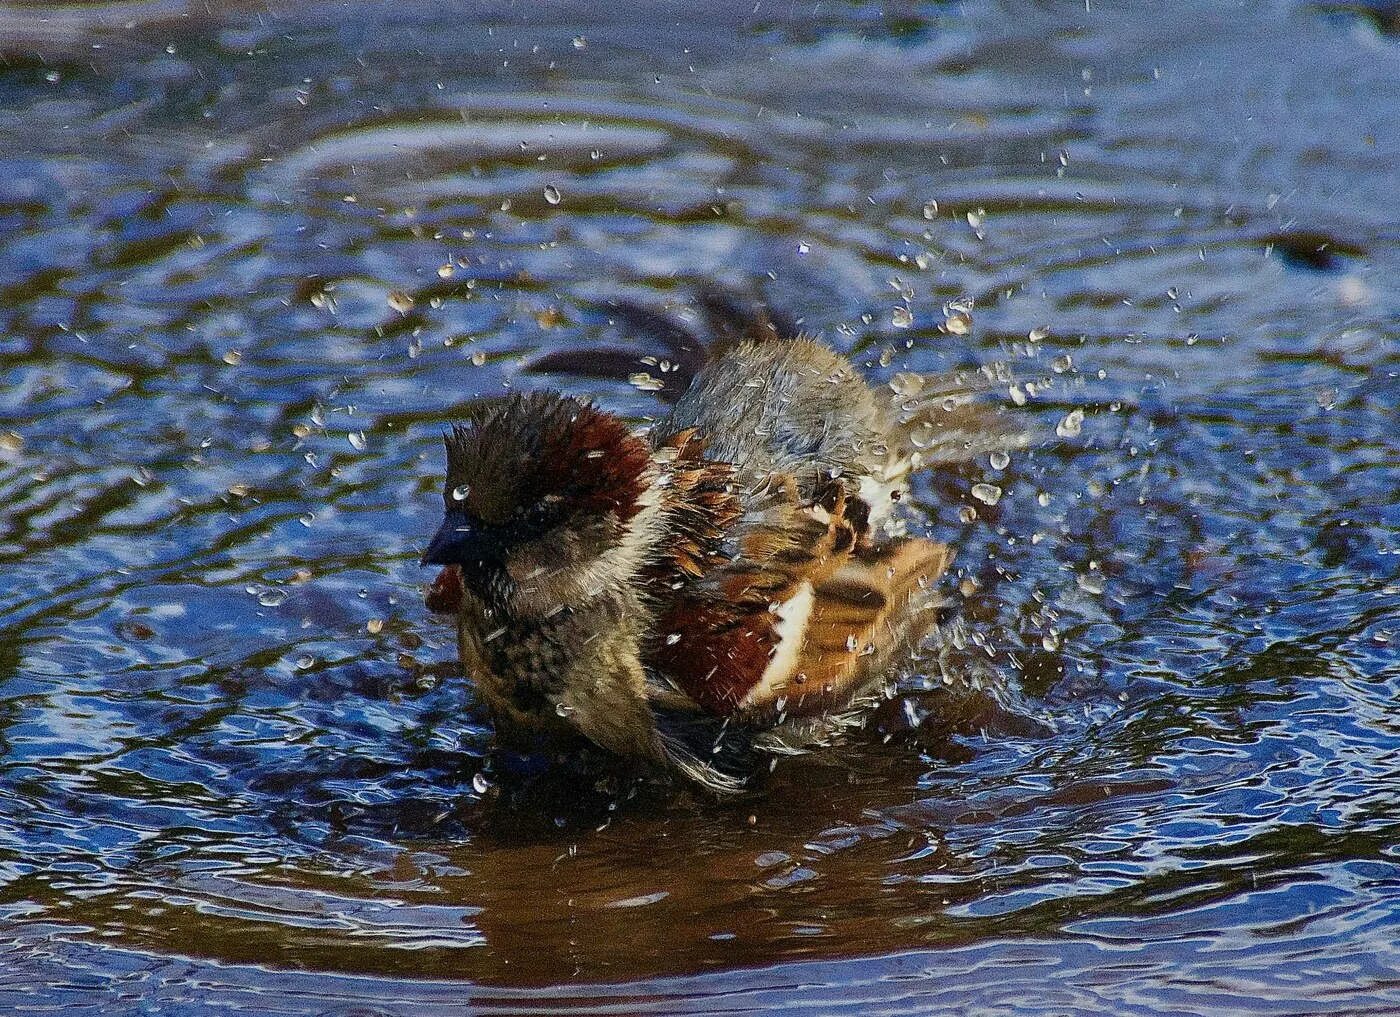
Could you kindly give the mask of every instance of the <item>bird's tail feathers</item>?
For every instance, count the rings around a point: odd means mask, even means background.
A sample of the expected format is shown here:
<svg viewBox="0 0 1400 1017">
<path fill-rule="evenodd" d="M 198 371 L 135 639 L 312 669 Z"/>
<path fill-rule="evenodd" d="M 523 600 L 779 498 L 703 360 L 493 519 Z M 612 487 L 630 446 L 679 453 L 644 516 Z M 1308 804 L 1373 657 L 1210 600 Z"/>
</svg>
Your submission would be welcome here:
<svg viewBox="0 0 1400 1017">
<path fill-rule="evenodd" d="M 658 736 L 668 766 L 692 784 L 721 797 L 730 797 L 748 791 L 757 763 L 752 732 L 731 726 L 725 720 L 697 712 L 658 710 L 656 714 Z"/>
</svg>

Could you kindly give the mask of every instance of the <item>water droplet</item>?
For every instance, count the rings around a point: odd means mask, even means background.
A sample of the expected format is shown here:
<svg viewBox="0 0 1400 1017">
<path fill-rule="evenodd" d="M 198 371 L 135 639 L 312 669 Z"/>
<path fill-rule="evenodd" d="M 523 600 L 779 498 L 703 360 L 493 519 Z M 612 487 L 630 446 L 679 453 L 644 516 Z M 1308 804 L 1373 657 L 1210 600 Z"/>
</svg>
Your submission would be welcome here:
<svg viewBox="0 0 1400 1017">
<path fill-rule="evenodd" d="M 897 372 L 888 383 L 892 391 L 901 398 L 910 398 L 917 395 L 924 387 L 926 383 L 924 376 L 915 372 Z"/>
<path fill-rule="evenodd" d="M 438 268 L 437 273 L 441 279 L 448 279 L 455 273 L 455 267 L 450 263 L 445 263 Z"/>
<path fill-rule="evenodd" d="M 666 646 L 674 645 L 680 641 L 682 637 L 680 633 L 670 633 L 666 638 Z"/>
<path fill-rule="evenodd" d="M 487 361 L 487 356 L 485 352 L 479 350 L 471 353 L 470 360 L 473 365 L 479 367 L 484 365 Z"/>
<path fill-rule="evenodd" d="M 629 383 L 641 391 L 660 391 L 664 386 L 664 382 L 660 379 L 656 378 L 649 374 L 644 372 L 639 372 L 629 376 Z"/>
<path fill-rule="evenodd" d="M 575 708 L 561 700 L 556 703 L 555 711 L 558 716 L 562 718 L 568 717 L 575 712 Z"/>
<path fill-rule="evenodd" d="M 1009 394 L 1012 401 L 1016 406 L 1022 406 L 1026 405 L 1028 398 L 1027 393 L 1018 385 L 1014 384 L 1009 387 Z"/>
<path fill-rule="evenodd" d="M 969 315 L 960 311 L 954 311 L 945 318 L 944 326 L 947 331 L 955 335 L 963 336 L 969 334 L 972 325 L 972 321 Z"/>
<path fill-rule="evenodd" d="M 309 415 L 312 423 L 318 427 L 324 427 L 326 419 L 324 409 L 319 403 L 314 405 Z"/>
<path fill-rule="evenodd" d="M 902 705 L 905 722 L 910 729 L 914 729 L 919 727 L 922 718 L 918 707 L 912 698 L 907 698 L 902 701 Z"/>
<path fill-rule="evenodd" d="M 922 212 L 923 218 L 927 220 L 933 220 L 937 218 L 939 211 L 937 200 L 931 199 L 923 205 Z"/>
<path fill-rule="evenodd" d="M 273 588 L 264 591 L 258 595 L 257 599 L 259 604 L 265 607 L 275 607 L 279 606 L 285 602 L 287 598 L 287 594 L 284 590 Z"/>
<path fill-rule="evenodd" d="M 1042 646 L 1048 652 L 1052 652 L 1059 648 L 1059 639 L 1057 634 L 1052 630 L 1048 630 L 1042 637 Z"/>
<path fill-rule="evenodd" d="M 238 366 L 243 361 L 243 355 L 241 351 L 235 350 L 228 350 L 223 354 L 222 359 L 225 364 L 231 366 Z"/>
<path fill-rule="evenodd" d="M 1047 507 L 1051 504 L 1052 496 L 1047 492 L 1041 492 L 1037 497 L 1038 504 L 1042 507 Z"/>
<path fill-rule="evenodd" d="M 1084 414 L 1083 409 L 1075 409 L 1065 416 L 1056 426 L 1056 434 L 1060 437 L 1075 437 L 1081 433 Z"/>
<path fill-rule="evenodd" d="M 297 658 L 294 665 L 301 670 L 307 670 L 315 666 L 316 662 L 315 658 L 310 655 L 304 655 Z"/>
<path fill-rule="evenodd" d="M 455 487 L 451 492 L 451 496 L 454 501 L 464 501 L 468 496 L 470 488 L 466 483 Z"/>
<path fill-rule="evenodd" d="M 572 44 L 573 48 L 577 50 L 584 50 L 588 45 L 586 37 L 581 35 L 573 37 Z"/>
<path fill-rule="evenodd" d="M 1068 353 L 1055 358 L 1052 362 L 1052 370 L 1056 373 L 1064 373 L 1070 370 L 1072 366 L 1072 358 Z"/>
<path fill-rule="evenodd" d="M 251 491 L 250 484 L 240 482 L 229 485 L 226 492 L 235 497 L 246 497 Z"/>
<path fill-rule="evenodd" d="M 555 329 L 565 323 L 566 319 L 563 313 L 556 306 L 552 305 L 544 309 L 534 312 L 533 317 L 541 329 Z"/>
<path fill-rule="evenodd" d="M 547 184 L 544 189 L 544 196 L 546 201 L 551 205 L 557 205 L 561 203 L 562 199 L 561 191 L 553 184 Z"/>
<path fill-rule="evenodd" d="M 856 635 L 852 634 L 846 638 L 846 648 L 848 652 L 855 652 L 857 649 L 859 644 Z"/>
<path fill-rule="evenodd" d="M 366 627 L 367 632 L 372 635 L 378 635 L 384 630 L 384 620 L 377 618 L 367 620 Z"/>
<path fill-rule="evenodd" d="M 15 431 L 5 431 L 0 433 L 0 452 L 15 453 L 21 451 L 24 445 L 24 437 Z"/>
<path fill-rule="evenodd" d="M 386 299 L 389 307 L 401 315 L 405 315 L 414 307 L 414 297 L 401 290 L 392 290 L 388 294 Z"/>
<path fill-rule="evenodd" d="M 1102 577 L 1095 573 L 1087 573 L 1076 576 L 1076 581 L 1079 587 L 1086 592 L 1095 595 L 1103 594 L 1104 589 L 1104 585 Z"/>
<path fill-rule="evenodd" d="M 351 432 L 347 435 L 347 439 L 350 445 L 357 451 L 364 451 L 367 445 L 366 437 L 363 431 Z"/>
<path fill-rule="evenodd" d="M 1046 326 L 1037 326 L 1029 331 L 1028 336 L 1028 340 L 1033 343 L 1039 343 L 1044 341 L 1050 334 L 1050 329 Z"/>
<path fill-rule="evenodd" d="M 490 790 L 491 785 L 484 773 L 478 772 L 472 777 L 472 785 L 474 790 L 479 794 L 484 795 Z"/>
<path fill-rule="evenodd" d="M 1002 496 L 1002 489 L 998 486 L 985 483 L 977 483 L 971 489 L 972 496 L 990 506 L 996 505 Z"/>
<path fill-rule="evenodd" d="M 963 523 L 972 523 L 978 518 L 978 514 L 975 508 L 971 506 L 964 506 L 960 508 L 958 515 L 959 521 Z"/>
<path fill-rule="evenodd" d="M 1003 451 L 993 451 L 989 456 L 989 461 L 992 468 L 999 470 L 1005 470 L 1009 464 L 1010 460 L 1009 454 Z"/>
<path fill-rule="evenodd" d="M 891 319 L 892 326 L 896 328 L 903 329 L 911 327 L 914 322 L 914 316 L 912 311 L 908 307 L 902 306 L 898 306 L 893 309 Z"/>
<path fill-rule="evenodd" d="M 810 245 L 805 242 L 799 242 L 797 249 L 797 253 L 800 255 L 807 255 L 810 251 Z"/>
</svg>

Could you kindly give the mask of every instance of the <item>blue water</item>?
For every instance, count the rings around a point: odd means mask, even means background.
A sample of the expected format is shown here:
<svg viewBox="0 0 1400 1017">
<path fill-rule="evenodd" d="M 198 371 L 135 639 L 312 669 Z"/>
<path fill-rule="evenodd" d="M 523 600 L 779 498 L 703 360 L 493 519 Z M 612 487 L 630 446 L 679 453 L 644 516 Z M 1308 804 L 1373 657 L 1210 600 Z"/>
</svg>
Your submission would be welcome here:
<svg viewBox="0 0 1400 1017">
<path fill-rule="evenodd" d="M 1400 442 L 1400 34 L 1386 4 L 726 4 L 303 4 L 275 7 L 137 2 L 0 10 L 0 1009 L 57 1012 L 376 1014 L 549 1011 L 1049 1014 L 1400 1013 Z M 443 625 L 424 611 L 418 553 L 437 521 L 442 426 L 471 401 L 517 387 L 561 385 L 642 423 L 661 406 L 632 384 L 529 373 L 538 355 L 602 344 L 654 348 L 601 309 L 617 297 L 688 320 L 698 286 L 759 293 L 852 356 L 875 379 L 1005 359 L 1015 373 L 1030 450 L 920 481 L 914 526 L 955 544 L 965 632 L 947 683 L 928 657 L 910 662 L 895 698 L 852 743 L 781 765 L 757 798 L 725 805 L 567 772 L 514 799 Z M 945 304 L 971 299 L 971 334 L 946 331 Z M 1003 489 L 994 508 L 969 493 L 975 482 Z"/>
</svg>

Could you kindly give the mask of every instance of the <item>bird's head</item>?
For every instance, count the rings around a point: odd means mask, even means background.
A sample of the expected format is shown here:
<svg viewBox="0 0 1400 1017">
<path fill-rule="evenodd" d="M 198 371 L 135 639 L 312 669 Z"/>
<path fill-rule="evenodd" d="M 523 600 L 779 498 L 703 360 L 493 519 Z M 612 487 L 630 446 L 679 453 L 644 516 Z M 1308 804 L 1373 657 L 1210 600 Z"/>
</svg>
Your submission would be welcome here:
<svg viewBox="0 0 1400 1017">
<path fill-rule="evenodd" d="M 490 608 L 523 617 L 547 615 L 564 607 L 572 607 L 626 581 L 637 565 L 649 509 L 654 503 L 650 449 L 622 420 L 578 399 L 549 392 L 517 394 L 475 412 L 445 435 L 447 458 L 443 521 L 422 557 L 422 564 L 448 566 L 440 580 L 454 578 Z"/>
</svg>

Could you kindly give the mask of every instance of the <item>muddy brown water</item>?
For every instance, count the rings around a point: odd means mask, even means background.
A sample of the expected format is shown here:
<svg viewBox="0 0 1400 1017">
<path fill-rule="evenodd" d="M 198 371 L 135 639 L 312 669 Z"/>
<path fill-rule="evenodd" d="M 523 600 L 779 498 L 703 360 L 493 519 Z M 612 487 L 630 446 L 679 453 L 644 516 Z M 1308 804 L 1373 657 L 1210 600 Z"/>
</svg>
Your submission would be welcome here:
<svg viewBox="0 0 1400 1017">
<path fill-rule="evenodd" d="M 1386 4 L 869 3 L 221 5 L 135 0 L 0 9 L 0 1009 L 38 1013 L 437 1014 L 441 1012 L 1131 1014 L 1400 1013 L 1400 503 L 1400 40 Z M 537 376 L 529 359 L 601 344 L 646 353 L 647 342 L 599 309 L 617 297 L 683 316 L 698 285 L 754 289 L 858 360 L 875 378 L 1010 359 L 1033 448 L 920 483 L 915 526 L 956 545 L 968 635 L 950 684 L 921 658 L 900 677 L 897 696 L 852 744 L 780 765 L 757 797 L 728 806 L 563 772 L 513 800 L 468 685 L 450 673 L 451 633 L 424 612 L 417 556 L 439 513 L 440 430 L 457 410 L 509 387 L 562 385 L 644 423 L 657 399 L 625 381 Z M 974 299 L 970 334 L 946 330 L 945 304 Z"/>
</svg>

